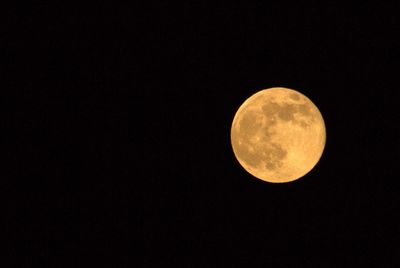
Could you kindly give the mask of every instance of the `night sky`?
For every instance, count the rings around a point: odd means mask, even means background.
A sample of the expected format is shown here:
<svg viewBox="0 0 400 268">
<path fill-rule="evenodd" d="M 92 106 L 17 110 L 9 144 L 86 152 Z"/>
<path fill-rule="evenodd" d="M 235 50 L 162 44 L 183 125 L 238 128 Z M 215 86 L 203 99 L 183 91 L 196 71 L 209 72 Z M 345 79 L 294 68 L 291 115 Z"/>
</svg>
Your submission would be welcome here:
<svg viewBox="0 0 400 268">
<path fill-rule="evenodd" d="M 113 6 L 102 3 L 91 7 L 44 4 L 27 6 L 21 11 L 9 11 L 4 71 L 9 82 L 4 89 L 19 93 L 14 121 L 17 128 L 15 164 L 17 188 L 5 188 L 13 196 L 4 215 L 9 228 L 18 230 L 17 246 L 6 251 L 27 267 L 114 267 L 322 267 L 363 267 L 367 266 L 390 267 L 398 250 L 399 177 L 394 170 L 398 160 L 398 128 L 399 24 L 396 6 L 384 3 L 340 6 L 323 2 L 308 6 L 298 3 L 269 4 L 264 1 L 242 4 L 189 1 L 178 5 L 167 2 Z M 270 184 L 254 178 L 243 169 L 234 157 L 230 142 L 230 128 L 235 113 L 244 100 L 259 90 L 278 86 L 292 88 L 309 97 L 321 111 L 326 124 L 327 142 L 321 160 L 311 172 L 301 179 L 289 184 Z"/>
</svg>

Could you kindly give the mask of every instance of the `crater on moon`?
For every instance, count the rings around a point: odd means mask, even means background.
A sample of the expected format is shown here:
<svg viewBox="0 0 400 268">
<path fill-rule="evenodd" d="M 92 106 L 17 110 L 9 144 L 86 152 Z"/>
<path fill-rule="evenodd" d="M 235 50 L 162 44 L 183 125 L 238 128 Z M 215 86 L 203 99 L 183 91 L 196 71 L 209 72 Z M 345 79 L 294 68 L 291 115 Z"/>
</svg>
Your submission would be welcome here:
<svg viewBox="0 0 400 268">
<path fill-rule="evenodd" d="M 322 116 L 317 108 L 307 97 L 296 91 L 284 88 L 272 88 L 258 92 L 245 101 L 238 110 L 233 120 L 231 132 L 231 140 L 234 153 L 240 164 L 250 173 L 260 179 L 272 182 L 285 182 L 294 180 L 301 177 L 310 171 L 318 161 L 322 153 L 325 143 L 325 128 Z"/>
</svg>

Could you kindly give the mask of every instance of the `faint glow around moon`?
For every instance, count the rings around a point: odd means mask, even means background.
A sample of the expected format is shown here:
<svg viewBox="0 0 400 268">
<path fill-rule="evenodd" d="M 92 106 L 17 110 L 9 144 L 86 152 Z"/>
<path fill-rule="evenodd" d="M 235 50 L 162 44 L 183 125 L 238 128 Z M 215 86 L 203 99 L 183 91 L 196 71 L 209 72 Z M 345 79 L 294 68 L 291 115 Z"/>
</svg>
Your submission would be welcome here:
<svg viewBox="0 0 400 268">
<path fill-rule="evenodd" d="M 319 160 L 325 147 L 326 133 L 323 117 L 314 103 L 308 98 L 299 92 L 288 88 L 276 87 L 262 90 L 249 97 L 239 108 L 234 117 L 231 129 L 231 141 L 234 153 L 241 166 L 252 175 L 262 180 L 275 183 L 289 182 L 300 178 L 312 170 Z"/>
</svg>

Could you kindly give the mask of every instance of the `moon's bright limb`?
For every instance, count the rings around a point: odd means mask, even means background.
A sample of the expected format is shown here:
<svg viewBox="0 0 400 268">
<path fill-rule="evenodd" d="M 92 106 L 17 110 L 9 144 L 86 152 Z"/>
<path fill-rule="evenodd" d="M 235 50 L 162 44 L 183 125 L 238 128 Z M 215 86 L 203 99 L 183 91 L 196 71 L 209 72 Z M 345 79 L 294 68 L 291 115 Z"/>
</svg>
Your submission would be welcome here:
<svg viewBox="0 0 400 268">
<path fill-rule="evenodd" d="M 325 147 L 326 135 L 324 120 L 319 110 L 310 99 L 295 90 L 279 87 L 262 90 L 249 97 L 239 108 L 234 117 L 231 129 L 231 142 L 235 156 L 244 169 L 254 176 L 262 180 L 275 183 L 289 182 L 300 178 L 306 174 L 317 164 Z"/>
</svg>

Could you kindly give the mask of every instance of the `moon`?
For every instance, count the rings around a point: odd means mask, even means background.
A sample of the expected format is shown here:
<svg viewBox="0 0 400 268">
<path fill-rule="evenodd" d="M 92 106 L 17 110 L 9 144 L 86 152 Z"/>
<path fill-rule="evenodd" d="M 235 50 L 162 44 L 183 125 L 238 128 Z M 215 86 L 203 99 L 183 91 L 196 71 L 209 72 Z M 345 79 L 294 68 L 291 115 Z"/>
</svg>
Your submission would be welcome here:
<svg viewBox="0 0 400 268">
<path fill-rule="evenodd" d="M 240 164 L 248 173 L 261 180 L 273 183 L 282 183 L 294 181 L 302 177 L 312 170 L 322 156 L 326 140 L 326 132 L 324 120 L 317 106 L 308 98 L 296 90 L 280 87 L 275 87 L 262 90 L 249 97 L 239 108 L 234 117 L 231 129 L 231 142 L 234 154 Z"/>
</svg>

